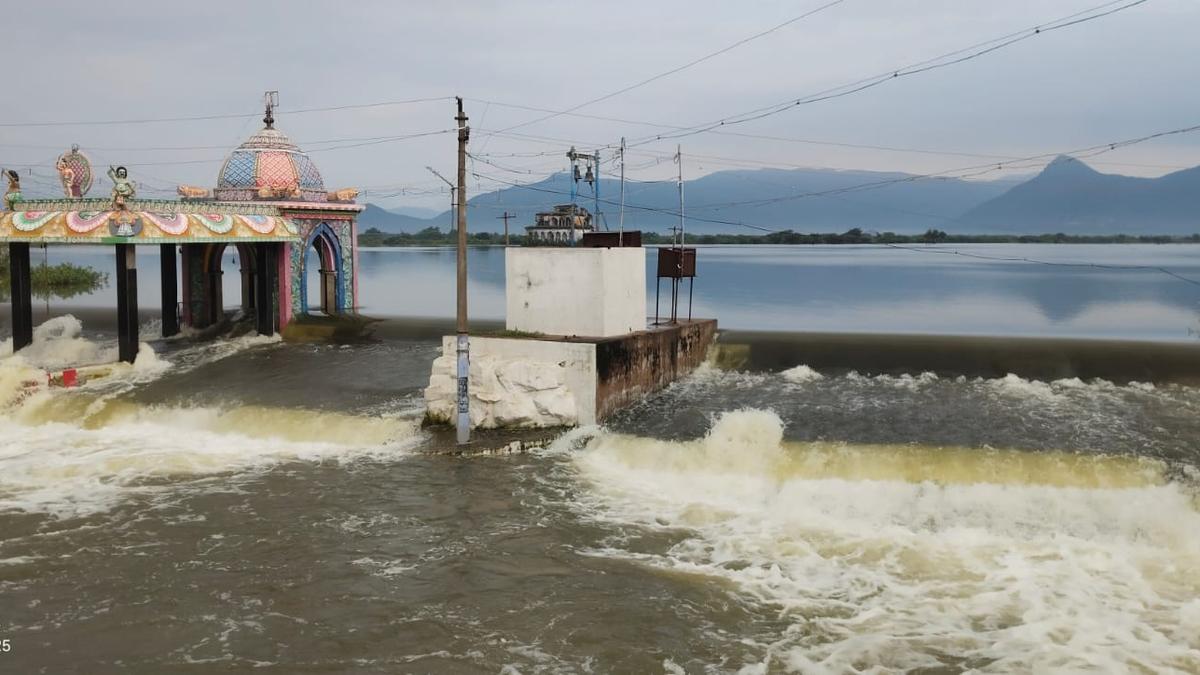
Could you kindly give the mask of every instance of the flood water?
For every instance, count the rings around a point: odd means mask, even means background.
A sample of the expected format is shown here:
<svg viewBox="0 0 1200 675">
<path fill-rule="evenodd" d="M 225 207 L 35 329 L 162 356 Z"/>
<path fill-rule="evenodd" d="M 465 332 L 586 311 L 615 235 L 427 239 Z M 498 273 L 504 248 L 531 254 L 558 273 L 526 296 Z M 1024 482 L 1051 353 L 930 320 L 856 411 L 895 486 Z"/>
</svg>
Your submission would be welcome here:
<svg viewBox="0 0 1200 675">
<path fill-rule="evenodd" d="M 692 312 L 696 316 L 717 317 L 723 327 L 749 330 L 1043 336 L 1169 340 L 1192 340 L 1200 329 L 1200 244 L 1142 245 L 944 245 L 891 248 L 875 246 L 701 246 Z M 448 248 L 368 248 L 360 250 L 360 311 L 371 316 L 452 317 L 455 310 L 455 250 Z M 471 316 L 481 319 L 504 319 L 504 248 L 470 248 L 469 261 Z M 45 254 L 50 263 L 66 261 L 109 272 L 113 267 L 112 251 L 98 247 L 51 247 Z M 154 247 L 139 248 L 139 303 L 146 308 L 159 307 L 158 258 Z M 241 298 L 236 251 L 227 251 L 224 261 L 224 296 L 231 307 Z M 112 287 L 57 303 L 65 307 L 115 305 L 115 291 Z M 654 248 L 647 255 L 648 313 L 653 313 L 655 295 Z M 315 270 L 310 275 L 309 297 L 319 297 Z M 668 287 L 663 286 L 662 312 L 667 313 Z M 1153 268 L 1164 268 L 1193 282 L 1184 281 Z M 1037 263 L 989 258 L 1029 258 Z"/>
<path fill-rule="evenodd" d="M 1168 384 L 819 372 L 803 365 L 778 372 L 721 371 L 711 365 L 617 415 L 604 428 L 570 430 L 526 455 L 449 457 L 452 436 L 420 426 L 421 396 L 438 343 L 401 336 L 355 345 L 302 345 L 261 338 L 151 340 L 136 362 L 73 390 L 28 389 L 24 384 L 66 365 L 114 360 L 113 335 L 64 317 L 41 327 L 32 348 L 0 359 L 0 634 L 13 648 L 0 656 L 2 672 L 555 673 L 974 672 L 1200 672 L 1200 389 Z M 1153 272 L 960 261 L 953 255 L 798 248 L 757 252 L 734 248 L 702 252 L 696 310 L 736 327 L 870 331 L 1127 336 L 1183 341 L 1195 323 L 1196 287 Z M 447 252 L 363 251 L 363 311 L 436 317 L 453 292 Z M 1016 248 L 1021 255 L 1138 260 L 1196 276 L 1198 247 Z M 502 304 L 501 254 L 476 251 L 473 308 L 498 318 Z M 151 292 L 156 259 L 142 256 L 142 292 Z"/>
</svg>

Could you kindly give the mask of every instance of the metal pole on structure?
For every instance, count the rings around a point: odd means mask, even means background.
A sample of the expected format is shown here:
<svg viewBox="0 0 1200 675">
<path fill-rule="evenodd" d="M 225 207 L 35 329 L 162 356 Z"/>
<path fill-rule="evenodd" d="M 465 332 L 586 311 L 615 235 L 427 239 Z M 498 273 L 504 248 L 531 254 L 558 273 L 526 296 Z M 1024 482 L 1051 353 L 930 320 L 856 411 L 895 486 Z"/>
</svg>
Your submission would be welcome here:
<svg viewBox="0 0 1200 675">
<path fill-rule="evenodd" d="M 458 125 L 457 226 L 457 304 L 456 321 L 457 345 L 457 444 L 466 445 L 470 439 L 469 396 L 469 351 L 467 309 L 467 233 L 466 210 L 466 151 L 469 135 L 468 119 L 463 110 L 463 99 L 456 96 L 457 108 L 456 120 Z"/>
<path fill-rule="evenodd" d="M 625 187 L 625 138 L 622 136 L 620 148 L 620 198 L 619 221 L 619 246 L 623 246 L 623 227 L 624 209 Z"/>
<path fill-rule="evenodd" d="M 679 244 L 680 248 L 684 245 L 685 231 L 684 200 L 684 187 L 682 175 L 682 161 L 681 146 L 677 146 L 676 161 L 678 165 L 678 187 L 679 199 L 680 223 Z"/>
<path fill-rule="evenodd" d="M 600 155 L 598 149 L 593 154 L 594 176 L 594 181 L 593 186 L 594 198 L 593 231 L 599 231 L 600 227 L 600 203 L 599 199 L 600 179 Z"/>
<path fill-rule="evenodd" d="M 514 214 L 508 214 L 506 210 L 502 216 L 496 218 L 504 220 L 504 244 L 507 248 L 509 245 L 509 226 L 508 222 L 511 217 L 514 217 Z"/>
<path fill-rule="evenodd" d="M 569 175 L 571 206 L 570 223 L 570 245 L 574 247 L 576 238 L 575 229 L 576 201 L 577 186 L 578 180 L 577 154 L 573 145 L 567 154 L 570 160 L 570 166 Z"/>
</svg>

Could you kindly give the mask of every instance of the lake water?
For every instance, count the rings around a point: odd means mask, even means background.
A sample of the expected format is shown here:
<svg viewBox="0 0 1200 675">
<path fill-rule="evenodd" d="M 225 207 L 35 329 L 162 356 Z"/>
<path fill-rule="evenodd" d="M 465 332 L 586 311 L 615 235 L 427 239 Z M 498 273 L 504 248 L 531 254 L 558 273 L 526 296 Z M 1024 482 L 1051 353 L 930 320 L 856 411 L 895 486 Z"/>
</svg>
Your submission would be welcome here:
<svg viewBox="0 0 1200 675">
<path fill-rule="evenodd" d="M 454 457 L 452 432 L 421 427 L 422 393 L 439 346 L 435 339 L 393 337 L 355 345 L 288 344 L 271 337 L 151 340 L 137 363 L 72 390 L 29 388 L 51 369 L 115 359 L 114 335 L 65 317 L 40 327 L 33 346 L 12 357 L 0 341 L 0 641 L 0 673 L 327 673 L 1200 672 L 1200 388 L 1163 384 L 831 372 L 800 366 L 776 372 L 722 371 L 710 365 L 595 428 L 565 432 L 524 456 Z M 831 246 L 827 248 L 715 248 L 701 251 L 695 310 L 735 327 L 804 330 L 1114 336 L 1183 341 L 1196 322 L 1197 288 L 1156 272 L 977 261 L 946 254 Z M 454 290 L 450 251 L 364 250 L 363 311 L 382 315 L 449 316 Z M 1197 277 L 1200 246 L 956 247 L 985 254 L 1162 266 Z M 472 305 L 478 317 L 502 315 L 502 250 L 472 251 Z M 141 256 L 141 303 L 156 306 L 156 258 Z M 108 251 L 75 250 L 71 259 L 107 270 Z M 111 306 L 112 289 L 61 305 Z M 225 298 L 239 296 L 231 258 Z"/>
<path fill-rule="evenodd" d="M 695 316 L 715 317 L 727 328 L 796 331 L 1051 336 L 1189 340 L 1200 327 L 1200 245 L 944 245 L 903 249 L 872 246 L 734 246 L 701 247 L 692 309 Z M 361 312 L 377 316 L 453 317 L 455 294 L 454 250 L 445 248 L 362 249 L 360 287 Z M 471 315 L 482 319 L 504 319 L 504 253 L 502 248 L 472 248 L 469 255 L 469 299 Z M 139 303 L 146 308 L 158 307 L 157 256 L 151 246 L 139 251 Z M 107 248 L 50 248 L 49 261 L 69 261 L 111 271 L 113 254 Z M 115 290 L 109 287 L 88 297 L 60 301 L 61 306 L 115 306 Z M 225 298 L 234 303 L 240 295 L 235 251 L 225 258 Z M 654 309 L 653 249 L 648 252 L 648 312 Z M 1120 269 L 1116 266 L 1162 267 L 1196 281 L 1191 284 L 1153 269 Z M 954 254 L 1031 259 L 1070 266 L 984 259 Z M 311 280 L 310 297 L 317 297 L 315 272 Z M 1091 262 L 1104 267 L 1075 266 Z"/>
</svg>

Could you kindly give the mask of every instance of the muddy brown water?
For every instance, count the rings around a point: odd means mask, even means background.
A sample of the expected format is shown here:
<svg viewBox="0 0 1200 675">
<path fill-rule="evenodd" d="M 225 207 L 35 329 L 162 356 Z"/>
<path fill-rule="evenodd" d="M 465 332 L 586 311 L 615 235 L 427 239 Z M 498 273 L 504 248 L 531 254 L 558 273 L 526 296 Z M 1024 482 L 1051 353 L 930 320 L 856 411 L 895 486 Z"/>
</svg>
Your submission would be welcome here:
<svg viewBox="0 0 1200 675">
<path fill-rule="evenodd" d="M 451 435 L 420 427 L 421 393 L 438 346 L 435 326 L 385 323 L 372 341 L 349 345 L 287 344 L 255 337 L 154 343 L 157 356 L 76 390 L 10 397 L 33 365 L 6 357 L 0 364 L 0 636 L 12 645 L 0 658 L 3 672 L 85 673 L 266 672 L 294 673 L 843 672 L 879 667 L 884 672 L 1000 672 L 1086 669 L 1200 672 L 1200 519 L 1197 490 L 1200 391 L 1184 384 L 850 369 L 793 364 L 725 370 L 711 366 L 620 413 L 602 430 L 576 430 L 529 454 L 453 457 Z M 112 335 L 66 328 L 61 338 L 43 338 L 30 358 L 52 368 L 56 359 L 106 358 Z"/>
</svg>

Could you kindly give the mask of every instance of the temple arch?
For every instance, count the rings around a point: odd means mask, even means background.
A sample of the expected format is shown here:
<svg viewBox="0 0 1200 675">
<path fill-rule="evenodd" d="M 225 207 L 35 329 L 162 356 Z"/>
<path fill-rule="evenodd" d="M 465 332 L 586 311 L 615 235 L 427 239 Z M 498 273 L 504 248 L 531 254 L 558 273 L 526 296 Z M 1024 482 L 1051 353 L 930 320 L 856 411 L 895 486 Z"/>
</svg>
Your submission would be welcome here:
<svg viewBox="0 0 1200 675">
<path fill-rule="evenodd" d="M 303 282 L 300 286 L 302 311 L 309 314 L 314 306 L 327 315 L 338 314 L 345 305 L 345 289 L 341 245 L 336 234 L 327 223 L 322 222 L 313 228 L 305 244 L 303 256 Z M 318 294 L 317 298 L 310 298 L 308 279 L 311 264 L 315 264 L 319 273 Z"/>
<path fill-rule="evenodd" d="M 225 255 L 229 244 L 222 242 L 208 245 L 205 251 L 204 269 L 205 273 L 206 305 L 209 314 L 206 318 L 206 325 L 219 324 L 225 317 L 224 282 Z M 243 317 L 252 317 L 255 305 L 256 258 L 252 245 L 239 241 L 236 245 L 236 263 L 240 280 L 239 307 Z"/>
</svg>

